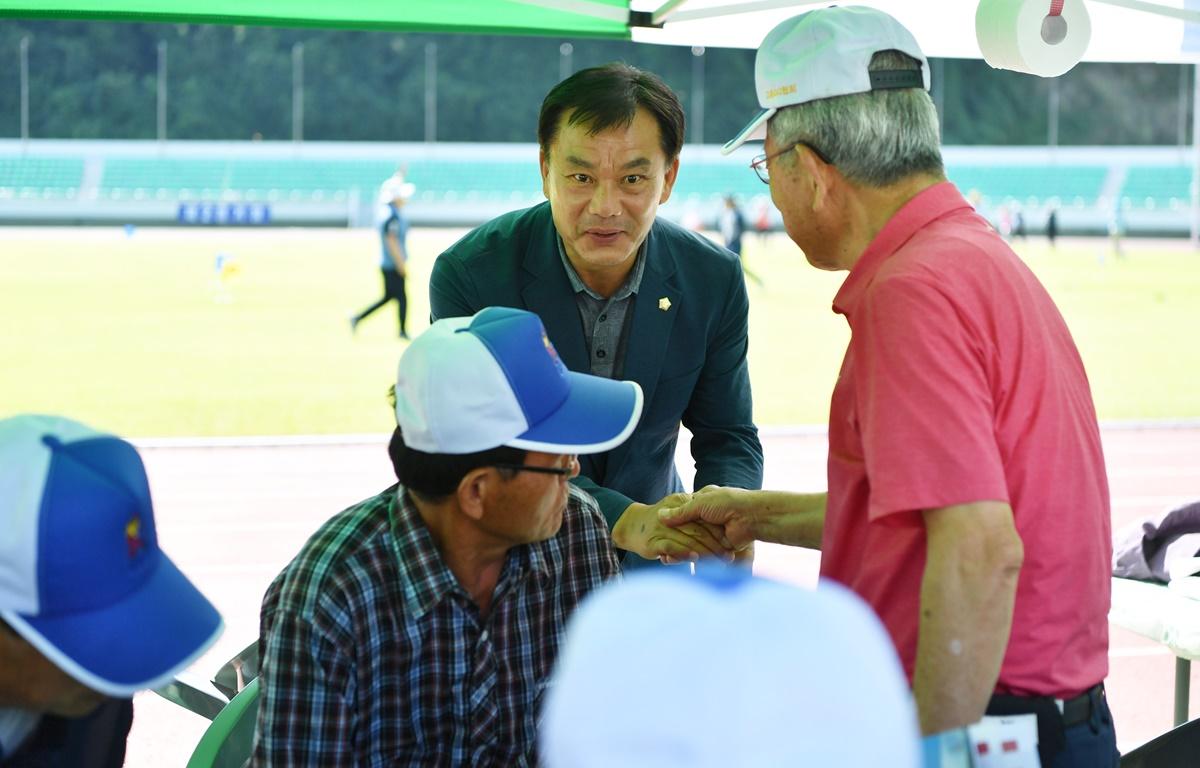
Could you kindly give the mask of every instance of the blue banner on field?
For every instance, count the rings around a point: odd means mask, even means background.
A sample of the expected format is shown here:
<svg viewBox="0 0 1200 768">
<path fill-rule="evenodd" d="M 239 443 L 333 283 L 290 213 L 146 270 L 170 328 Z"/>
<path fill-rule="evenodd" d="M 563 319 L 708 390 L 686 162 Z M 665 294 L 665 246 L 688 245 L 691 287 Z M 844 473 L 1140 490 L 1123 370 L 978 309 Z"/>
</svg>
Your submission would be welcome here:
<svg viewBox="0 0 1200 768">
<path fill-rule="evenodd" d="M 248 203 L 184 202 L 178 205 L 177 220 L 179 224 L 228 226 L 235 225 L 265 225 L 270 223 L 271 219 L 270 205 L 266 203 Z"/>
</svg>

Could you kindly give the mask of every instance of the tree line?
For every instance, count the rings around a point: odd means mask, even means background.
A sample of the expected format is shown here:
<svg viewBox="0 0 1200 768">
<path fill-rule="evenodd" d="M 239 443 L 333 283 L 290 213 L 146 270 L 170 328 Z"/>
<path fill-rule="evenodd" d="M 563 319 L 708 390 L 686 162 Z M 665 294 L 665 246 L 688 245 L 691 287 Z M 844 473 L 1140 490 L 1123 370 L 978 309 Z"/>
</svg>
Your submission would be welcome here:
<svg viewBox="0 0 1200 768">
<path fill-rule="evenodd" d="M 29 134 L 32 138 L 147 139 L 156 138 L 160 49 L 166 51 L 166 136 L 177 139 L 286 140 L 293 138 L 294 77 L 300 75 L 304 140 L 423 141 L 432 132 L 437 141 L 534 142 L 537 112 L 544 94 L 567 72 L 619 59 L 657 73 L 679 94 L 689 115 L 689 142 L 721 143 L 734 134 L 757 107 L 753 91 L 753 50 L 694 49 L 605 40 L 125 23 L 6 20 L 0 27 L 0 138 L 21 136 L 20 48 L 27 41 Z M 933 90 L 942 118 L 945 144 L 963 145 L 1130 145 L 1190 143 L 1191 66 L 1087 63 L 1052 81 L 993 69 L 978 60 L 937 59 L 932 62 Z M 436 94 L 436 126 L 429 124 L 427 94 Z M 703 113 L 699 120 L 693 107 L 702 99 Z"/>
</svg>

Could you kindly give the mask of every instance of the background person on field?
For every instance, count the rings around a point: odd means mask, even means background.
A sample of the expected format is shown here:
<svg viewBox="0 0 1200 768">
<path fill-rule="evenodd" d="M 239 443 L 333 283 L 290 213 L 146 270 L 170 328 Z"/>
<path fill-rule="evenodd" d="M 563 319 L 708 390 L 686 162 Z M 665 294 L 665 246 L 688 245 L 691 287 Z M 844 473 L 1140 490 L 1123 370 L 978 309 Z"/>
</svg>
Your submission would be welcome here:
<svg viewBox="0 0 1200 768">
<path fill-rule="evenodd" d="M 415 186 L 401 177 L 393 176 L 382 187 L 380 195 L 389 199 L 380 228 L 381 246 L 380 269 L 382 277 L 384 292 L 381 298 L 351 318 L 350 322 L 352 333 L 364 319 L 393 300 L 397 302 L 399 329 L 399 337 L 407 341 L 407 304 L 406 285 L 408 253 L 406 241 L 409 225 L 402 208 L 415 192 Z"/>
</svg>

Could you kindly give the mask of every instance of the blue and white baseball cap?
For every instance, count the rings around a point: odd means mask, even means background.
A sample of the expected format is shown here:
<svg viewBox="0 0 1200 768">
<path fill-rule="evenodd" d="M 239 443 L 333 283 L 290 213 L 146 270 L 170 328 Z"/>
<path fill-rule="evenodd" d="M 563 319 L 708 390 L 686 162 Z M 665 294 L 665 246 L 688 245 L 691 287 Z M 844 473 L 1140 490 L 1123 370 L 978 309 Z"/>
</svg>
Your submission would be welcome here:
<svg viewBox="0 0 1200 768">
<path fill-rule="evenodd" d="M 465 454 L 506 446 L 535 451 L 574 454 L 604 452 L 627 440 L 641 416 L 643 393 L 635 381 L 618 381 L 566 370 L 536 313 L 505 307 L 489 307 L 470 317 L 442 319 L 436 322 L 408 346 L 400 360 L 396 388 L 396 417 L 407 447 L 428 453 Z"/>
<path fill-rule="evenodd" d="M 158 547 L 149 487 L 141 459 L 130 443 L 65 418 L 40 415 L 24 415 L 0 420 L 0 617 L 54 664 L 82 684 L 113 697 L 128 697 L 140 690 L 162 686 L 209 648 L 224 628 L 218 612 Z"/>
<path fill-rule="evenodd" d="M 809 11 L 781 22 L 766 35 L 757 52 L 755 62 L 755 85 L 761 111 L 732 139 L 723 146 L 721 154 L 729 154 L 747 141 L 765 138 L 768 121 L 779 109 L 821 99 L 885 89 L 930 87 L 930 74 L 927 60 L 911 32 L 886 12 L 864 6 L 836 6 Z M 877 52 L 897 49 L 921 62 L 921 70 L 869 71 L 870 60 Z"/>
</svg>

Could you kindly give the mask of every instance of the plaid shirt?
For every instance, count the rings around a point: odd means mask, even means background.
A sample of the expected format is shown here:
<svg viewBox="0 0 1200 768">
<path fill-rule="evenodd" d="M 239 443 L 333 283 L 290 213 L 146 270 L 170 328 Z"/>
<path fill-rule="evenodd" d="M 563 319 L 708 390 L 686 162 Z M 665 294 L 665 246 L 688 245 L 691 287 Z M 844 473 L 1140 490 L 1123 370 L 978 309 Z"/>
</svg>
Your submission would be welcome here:
<svg viewBox="0 0 1200 768">
<path fill-rule="evenodd" d="M 335 516 L 318 531 L 266 591 L 261 617 L 262 689 L 253 766 L 525 766 L 536 765 L 536 717 L 569 612 L 591 590 L 619 571 L 606 525 L 593 498 L 571 485 L 562 528 L 553 539 L 510 549 L 495 590 L 490 615 L 481 619 L 478 608 L 445 565 L 415 507 L 398 485 Z"/>
</svg>

